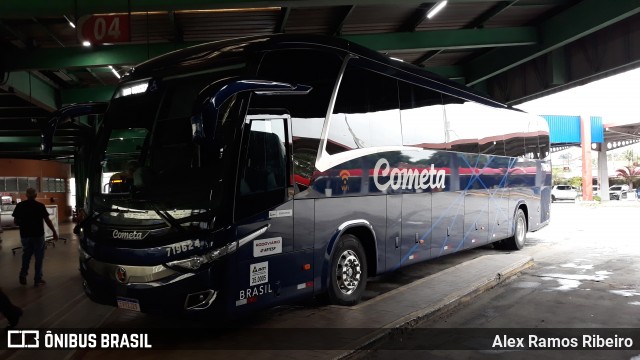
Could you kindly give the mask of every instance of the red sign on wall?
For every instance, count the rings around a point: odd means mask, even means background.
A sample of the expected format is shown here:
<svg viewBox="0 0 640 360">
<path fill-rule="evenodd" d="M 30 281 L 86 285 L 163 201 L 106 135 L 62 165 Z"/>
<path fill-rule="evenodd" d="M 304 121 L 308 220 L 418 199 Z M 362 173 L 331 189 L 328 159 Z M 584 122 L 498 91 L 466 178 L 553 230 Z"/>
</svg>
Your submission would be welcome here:
<svg viewBox="0 0 640 360">
<path fill-rule="evenodd" d="M 78 24 L 79 29 L 78 34 L 81 42 L 88 41 L 92 44 L 100 44 L 109 43 L 130 42 L 130 36 L 129 15 L 95 15 L 85 16 L 79 19 Z"/>
</svg>

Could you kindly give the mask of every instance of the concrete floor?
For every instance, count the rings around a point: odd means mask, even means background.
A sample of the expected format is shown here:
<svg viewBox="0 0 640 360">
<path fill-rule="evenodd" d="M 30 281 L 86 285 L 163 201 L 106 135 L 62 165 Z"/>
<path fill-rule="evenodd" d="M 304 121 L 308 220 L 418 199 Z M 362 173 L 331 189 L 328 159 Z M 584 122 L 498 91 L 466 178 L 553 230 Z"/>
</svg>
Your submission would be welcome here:
<svg viewBox="0 0 640 360">
<path fill-rule="evenodd" d="M 505 328 L 521 328 L 525 333 L 547 328 L 567 328 L 572 335 L 589 334 L 589 329 L 626 328 L 617 332 L 631 335 L 634 342 L 634 350 L 544 351 L 487 350 L 447 351 L 426 349 L 425 333 L 419 330 L 395 337 L 378 344 L 376 350 L 360 354 L 365 359 L 392 359 L 414 357 L 444 359 L 537 359 L 541 358 L 562 359 L 640 359 L 640 248 L 640 201 L 616 201 L 601 205 L 560 202 L 552 204 L 552 224 L 537 233 L 530 233 L 523 253 L 533 256 L 535 265 L 525 270 L 516 278 L 495 288 L 444 314 L 424 321 L 415 326 L 420 329 L 442 328 L 446 331 L 458 331 L 460 341 L 471 341 L 463 336 L 474 332 L 462 330 L 480 328 L 492 336 L 504 332 Z"/>
<path fill-rule="evenodd" d="M 313 303 L 279 308 L 259 315 L 255 320 L 234 333 L 233 341 L 242 341 L 243 351 L 175 350 L 126 352 L 129 356 L 148 358 L 283 358 L 326 359 L 340 357 L 351 352 L 342 350 L 282 351 L 251 351 L 246 343 L 255 328 L 300 327 L 315 327 L 321 329 L 310 342 L 327 341 L 344 334 L 331 330 L 335 328 L 372 328 L 416 325 L 412 319 L 421 318 L 422 322 L 416 326 L 427 328 L 495 328 L 512 327 L 529 328 L 552 327 L 635 327 L 639 323 L 640 287 L 638 277 L 640 266 L 636 260 L 640 254 L 640 240 L 635 234 L 640 212 L 640 201 L 619 201 L 600 205 L 560 202 L 552 204 L 552 224 L 538 233 L 530 233 L 525 250 L 511 254 L 484 247 L 405 268 L 393 274 L 375 279 L 368 285 L 367 298 L 374 298 L 350 310 Z M 148 328 L 169 326 L 182 334 L 194 328 L 193 319 L 154 317 L 95 304 L 84 296 L 77 266 L 77 241 L 71 233 L 71 224 L 60 224 L 60 234 L 70 240 L 47 249 L 44 276 L 48 283 L 42 288 L 19 286 L 17 276 L 20 265 L 20 253 L 13 255 L 10 248 L 19 245 L 17 230 L 5 231 L 0 249 L 0 284 L 13 300 L 26 310 L 20 325 L 25 328 Z M 383 358 L 420 355 L 439 358 L 530 357 L 565 357 L 570 351 L 546 353 L 466 351 L 462 352 L 420 350 L 421 338 L 399 337 L 377 342 L 378 351 L 350 354 L 357 357 Z M 508 257 L 507 263 L 515 263 L 532 256 L 536 264 L 516 279 L 479 295 L 465 293 L 442 284 L 465 284 L 460 279 L 473 283 L 471 276 L 480 272 L 472 266 L 483 268 L 497 265 L 491 256 Z M 0 359 L 109 359 L 121 357 L 119 351 L 26 351 L 0 350 Z M 465 305 L 437 316 L 429 316 L 429 311 L 450 300 L 449 296 L 466 301 Z M 603 354 L 589 353 L 592 358 L 630 358 L 640 351 L 621 353 L 609 351 Z M 371 332 L 361 334 L 350 333 L 346 336 L 362 336 L 358 340 L 363 344 L 371 340 Z M 493 277 L 498 270 L 487 269 L 487 277 Z M 431 290 L 440 286 L 445 293 L 437 293 Z M 441 278 L 447 273 L 456 275 L 450 279 Z M 220 337 L 214 341 L 226 341 L 230 337 Z M 410 289 L 419 289 L 422 293 L 410 293 Z M 210 341 L 205 341 L 207 350 L 212 348 Z M 353 341 L 345 349 L 352 349 Z M 308 347 L 322 348 L 321 344 Z M 478 286 L 474 283 L 462 287 Z"/>
</svg>

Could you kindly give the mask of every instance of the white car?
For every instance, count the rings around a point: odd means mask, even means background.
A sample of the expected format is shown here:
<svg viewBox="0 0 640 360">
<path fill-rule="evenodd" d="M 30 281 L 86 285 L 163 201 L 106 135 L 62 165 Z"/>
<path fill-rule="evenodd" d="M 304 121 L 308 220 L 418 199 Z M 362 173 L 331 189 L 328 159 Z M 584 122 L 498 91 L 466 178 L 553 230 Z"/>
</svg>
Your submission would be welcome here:
<svg viewBox="0 0 640 360">
<path fill-rule="evenodd" d="M 629 189 L 629 185 L 614 185 L 609 188 L 609 196 L 611 200 L 617 200 L 626 199 L 628 194 Z"/>
<path fill-rule="evenodd" d="M 576 188 L 569 185 L 555 185 L 552 189 L 551 194 L 551 198 L 552 202 L 558 200 L 574 200 L 578 197 L 578 193 Z"/>
<path fill-rule="evenodd" d="M 14 223 L 14 219 L 12 216 L 13 211 L 16 205 L 12 204 L 7 204 L 9 205 L 0 205 L 0 226 L 5 229 L 13 228 L 17 227 Z"/>
</svg>

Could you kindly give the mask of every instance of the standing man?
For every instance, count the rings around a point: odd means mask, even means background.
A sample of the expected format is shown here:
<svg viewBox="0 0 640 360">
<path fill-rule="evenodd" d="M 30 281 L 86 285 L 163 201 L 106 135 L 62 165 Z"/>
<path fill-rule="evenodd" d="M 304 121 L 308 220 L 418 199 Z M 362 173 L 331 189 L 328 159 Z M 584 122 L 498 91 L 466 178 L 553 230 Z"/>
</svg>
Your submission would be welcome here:
<svg viewBox="0 0 640 360">
<path fill-rule="evenodd" d="M 27 200 L 17 204 L 12 214 L 14 218 L 14 223 L 20 227 L 20 233 L 23 250 L 22 265 L 19 277 L 19 283 L 26 286 L 26 280 L 32 255 L 35 255 L 35 264 L 34 287 L 46 284 L 42 277 L 42 266 L 44 255 L 45 245 L 45 241 L 43 220 L 53 232 L 53 240 L 58 240 L 58 235 L 46 209 L 45 205 L 35 200 L 37 193 L 34 188 L 28 188 L 26 191 Z"/>
</svg>

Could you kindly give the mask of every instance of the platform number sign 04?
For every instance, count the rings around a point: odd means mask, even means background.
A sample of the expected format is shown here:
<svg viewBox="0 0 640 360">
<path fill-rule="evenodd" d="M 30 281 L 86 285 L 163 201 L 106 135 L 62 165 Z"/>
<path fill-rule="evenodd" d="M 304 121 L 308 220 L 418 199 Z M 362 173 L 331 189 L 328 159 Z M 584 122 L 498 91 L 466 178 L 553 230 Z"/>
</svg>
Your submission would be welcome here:
<svg viewBox="0 0 640 360">
<path fill-rule="evenodd" d="M 128 42 L 130 39 L 129 15 L 92 15 L 90 16 L 82 17 L 78 22 L 80 31 L 78 33 L 81 42 L 84 41 L 88 41 L 92 44 L 98 44 L 124 42 Z"/>
</svg>

